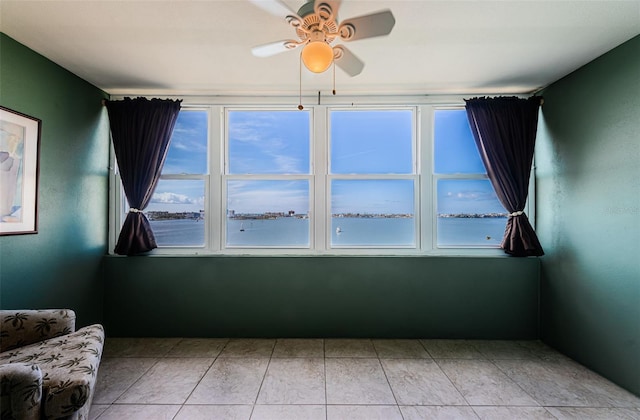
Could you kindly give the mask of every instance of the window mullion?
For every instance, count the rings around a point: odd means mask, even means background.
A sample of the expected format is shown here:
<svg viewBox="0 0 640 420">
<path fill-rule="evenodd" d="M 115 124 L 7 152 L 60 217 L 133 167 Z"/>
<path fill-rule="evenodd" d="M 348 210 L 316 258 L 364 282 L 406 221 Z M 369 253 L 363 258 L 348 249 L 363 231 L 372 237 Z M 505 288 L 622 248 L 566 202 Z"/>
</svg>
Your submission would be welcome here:
<svg viewBox="0 0 640 420">
<path fill-rule="evenodd" d="M 419 246 L 424 251 L 429 251 L 435 248 L 435 233 L 436 221 L 434 215 L 435 196 L 433 192 L 436 184 L 433 174 L 433 107 L 429 106 L 421 106 L 419 109 L 419 118 L 418 122 L 419 126 L 417 131 L 420 154 L 420 192 L 419 199 L 421 208 L 419 213 L 421 221 L 420 228 L 420 241 Z"/>
<path fill-rule="evenodd" d="M 315 106 L 312 121 L 312 173 L 313 193 L 311 207 L 313 210 L 312 219 L 312 248 L 319 252 L 326 252 L 328 249 L 328 230 L 330 202 L 330 193 L 328 185 L 329 181 L 328 171 L 329 161 L 328 155 L 329 133 L 330 133 L 327 107 L 323 106 Z"/>
<path fill-rule="evenodd" d="M 208 207 L 207 211 L 210 215 L 208 218 L 208 246 L 211 251 L 218 251 L 222 249 L 225 211 L 226 195 L 223 191 L 222 184 L 222 177 L 225 159 L 224 136 L 225 125 L 224 120 L 224 111 L 223 107 L 217 106 L 211 106 L 209 114 L 209 127 L 208 150 L 209 154 L 208 165 L 208 175 L 206 181 L 207 189 L 209 196 L 207 201 Z"/>
</svg>

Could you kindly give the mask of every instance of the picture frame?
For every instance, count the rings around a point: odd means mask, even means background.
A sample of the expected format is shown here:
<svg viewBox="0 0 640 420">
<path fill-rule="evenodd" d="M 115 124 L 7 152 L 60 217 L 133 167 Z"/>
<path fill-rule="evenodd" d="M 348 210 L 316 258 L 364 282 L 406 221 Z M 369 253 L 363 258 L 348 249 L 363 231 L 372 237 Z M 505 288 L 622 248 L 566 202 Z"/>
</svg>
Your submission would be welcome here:
<svg viewBox="0 0 640 420">
<path fill-rule="evenodd" d="M 41 130 L 41 120 L 37 118 L 0 106 L 0 235 L 37 234 L 38 210 L 39 158 Z"/>
</svg>

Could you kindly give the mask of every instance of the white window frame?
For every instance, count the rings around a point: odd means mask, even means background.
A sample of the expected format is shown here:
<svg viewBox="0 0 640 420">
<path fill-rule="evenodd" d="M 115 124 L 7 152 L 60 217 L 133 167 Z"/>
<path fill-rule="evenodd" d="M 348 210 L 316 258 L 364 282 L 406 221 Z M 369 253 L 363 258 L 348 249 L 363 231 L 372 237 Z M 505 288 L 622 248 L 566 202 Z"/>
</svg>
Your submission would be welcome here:
<svg viewBox="0 0 640 420">
<path fill-rule="evenodd" d="M 351 250 L 356 250 L 364 252 L 376 250 L 417 250 L 421 248 L 420 241 L 421 236 L 420 197 L 420 150 L 418 132 L 419 110 L 417 106 L 363 106 L 356 109 L 340 106 L 330 106 L 326 108 L 327 121 L 325 126 L 327 130 L 326 139 L 327 158 L 325 167 L 326 175 L 326 199 L 322 198 L 326 203 L 325 220 L 326 226 L 325 230 L 327 249 L 336 252 L 347 252 Z M 412 180 L 414 184 L 414 245 L 406 245 L 384 246 L 380 245 L 352 246 L 337 246 L 331 247 L 331 239 L 332 235 L 331 186 L 333 180 Z M 327 171 L 331 166 L 330 158 L 331 154 L 330 146 L 331 142 L 330 136 L 331 128 L 329 114 L 333 111 L 390 111 L 398 110 L 411 111 L 412 115 L 411 129 L 412 133 L 412 172 L 404 174 L 332 174 Z"/>
<path fill-rule="evenodd" d="M 226 253 L 248 252 L 271 252 L 278 253 L 283 250 L 294 253 L 299 252 L 305 253 L 314 250 L 314 214 L 313 209 L 316 196 L 314 192 L 315 188 L 315 169 L 316 165 L 314 159 L 315 154 L 314 109 L 308 110 L 309 114 L 309 172 L 305 174 L 229 174 L 229 149 L 228 138 L 229 134 L 228 119 L 229 112 L 240 111 L 293 111 L 290 107 L 279 107 L 231 106 L 222 108 L 223 115 L 222 124 L 223 136 L 221 140 L 221 144 L 223 159 L 222 174 L 221 172 L 222 194 L 220 200 L 223 207 L 222 212 L 225 216 L 220 220 L 221 226 L 221 235 L 220 250 Z M 226 219 L 228 198 L 227 193 L 228 180 L 254 180 L 259 181 L 264 180 L 269 181 L 276 180 L 307 180 L 309 184 L 309 246 L 290 246 L 286 247 L 276 246 L 226 246 L 226 238 L 227 230 Z"/>
<path fill-rule="evenodd" d="M 205 207 L 206 221 L 204 247 L 162 247 L 152 251 L 150 255 L 388 255 L 504 256 L 504 252 L 498 248 L 462 247 L 438 248 L 436 243 L 437 213 L 436 183 L 441 176 L 433 172 L 433 118 L 435 109 L 447 109 L 464 108 L 464 100 L 461 96 L 425 97 L 404 96 L 392 97 L 357 97 L 349 98 L 327 97 L 323 105 L 313 104 L 316 96 L 305 98 L 305 108 L 311 112 L 311 175 L 287 175 L 287 179 L 297 176 L 301 179 L 310 179 L 310 248 L 263 248 L 225 247 L 226 236 L 226 180 L 230 177 L 224 173 L 227 162 L 226 137 L 226 111 L 234 109 L 294 110 L 296 101 L 290 98 L 192 97 L 183 98 L 183 109 L 190 108 L 209 111 L 209 146 L 208 173 L 198 179 L 205 179 Z M 415 174 L 391 175 L 392 178 L 415 179 L 415 218 L 416 240 L 415 247 L 340 247 L 330 248 L 331 213 L 330 192 L 331 179 L 343 179 L 343 174 L 329 175 L 329 110 L 354 109 L 414 109 L 414 156 Z M 123 206 L 124 198 L 113 151 L 111 147 L 110 182 L 109 253 L 113 251 L 125 213 Z M 529 199 L 525 210 L 533 226 L 535 221 L 535 187 L 534 166 L 529 189 Z M 194 175 L 171 175 L 183 179 L 193 179 Z M 257 179 L 278 178 L 270 175 L 256 175 Z M 375 175 L 367 178 L 384 179 L 387 175 Z M 469 179 L 465 173 L 462 178 Z"/>
</svg>

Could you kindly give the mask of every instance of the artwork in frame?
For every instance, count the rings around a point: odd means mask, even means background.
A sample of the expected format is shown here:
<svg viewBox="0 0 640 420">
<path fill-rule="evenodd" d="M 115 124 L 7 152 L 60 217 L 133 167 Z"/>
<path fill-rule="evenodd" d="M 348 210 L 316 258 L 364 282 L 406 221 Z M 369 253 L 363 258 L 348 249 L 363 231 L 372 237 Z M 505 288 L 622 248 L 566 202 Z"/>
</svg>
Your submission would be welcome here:
<svg viewBox="0 0 640 420">
<path fill-rule="evenodd" d="M 41 120 L 4 107 L 0 106 L 0 235 L 37 234 L 37 207 L 39 172 L 39 155 L 41 124 Z"/>
</svg>

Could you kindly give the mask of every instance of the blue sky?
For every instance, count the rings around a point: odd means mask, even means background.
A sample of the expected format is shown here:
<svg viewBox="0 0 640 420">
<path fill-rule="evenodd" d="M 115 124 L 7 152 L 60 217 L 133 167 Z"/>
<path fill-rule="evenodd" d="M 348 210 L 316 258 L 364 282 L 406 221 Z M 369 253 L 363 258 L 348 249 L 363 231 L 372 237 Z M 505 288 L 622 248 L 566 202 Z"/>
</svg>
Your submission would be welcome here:
<svg viewBox="0 0 640 420">
<path fill-rule="evenodd" d="M 413 121 L 411 110 L 378 111 L 374 110 L 346 110 L 330 112 L 331 127 L 330 172 L 337 175 L 362 174 L 411 174 L 413 170 Z M 311 111 L 238 111 L 229 112 L 229 128 L 228 172 L 233 175 L 306 175 L 312 173 L 309 142 Z M 331 184 L 332 192 L 331 213 L 414 213 L 413 180 L 334 180 Z M 285 212 L 308 213 L 310 186 L 307 180 L 245 180 L 229 180 L 227 207 L 240 213 Z M 439 173 L 483 173 L 484 169 L 474 144 L 464 110 L 438 110 L 435 116 L 435 171 Z M 163 173 L 190 174 L 207 173 L 207 115 L 205 111 L 182 111 L 177 121 Z M 440 213 L 503 212 L 488 181 L 447 181 L 438 182 L 438 209 Z M 200 181 L 179 181 L 163 180 L 159 184 L 148 210 L 185 211 L 198 211 L 204 208 L 204 183 Z"/>
<path fill-rule="evenodd" d="M 434 172 L 442 174 L 457 173 L 486 173 L 485 169 L 478 152 L 471 132 L 465 110 L 456 109 L 454 110 L 436 110 L 434 117 L 434 156 L 438 157 L 434 160 Z"/>
<path fill-rule="evenodd" d="M 229 113 L 229 146 L 228 157 L 230 174 L 310 174 L 310 111 L 295 111 L 233 111 Z"/>
<path fill-rule="evenodd" d="M 180 113 L 173 131 L 171 142 L 163 170 L 163 173 L 172 174 L 179 174 L 183 173 L 192 174 L 201 174 L 207 172 L 207 140 L 208 116 L 206 111 L 184 111 Z"/>
<path fill-rule="evenodd" d="M 335 111 L 331 113 L 331 173 L 336 174 L 413 174 L 413 127 L 412 114 L 411 110 L 381 111 L 369 110 L 371 111 Z"/>
</svg>

